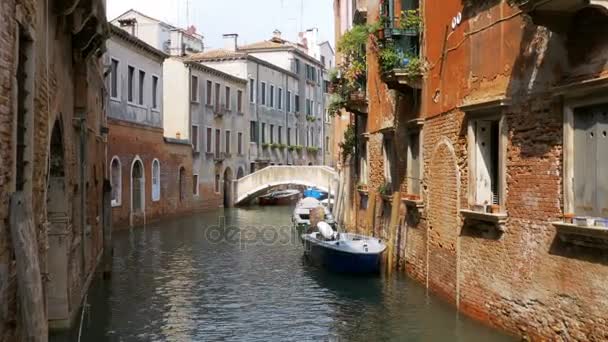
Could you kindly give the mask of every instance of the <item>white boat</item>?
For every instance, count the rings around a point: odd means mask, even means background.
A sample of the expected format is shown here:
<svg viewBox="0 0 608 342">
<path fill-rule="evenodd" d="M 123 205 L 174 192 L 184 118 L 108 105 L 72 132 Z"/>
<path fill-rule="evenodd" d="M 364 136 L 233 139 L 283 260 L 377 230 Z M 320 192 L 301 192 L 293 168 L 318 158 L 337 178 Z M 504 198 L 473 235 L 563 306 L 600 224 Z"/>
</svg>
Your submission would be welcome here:
<svg viewBox="0 0 608 342">
<path fill-rule="evenodd" d="M 322 205 L 320 201 L 312 197 L 308 197 L 302 199 L 297 203 L 295 208 L 293 214 L 292 220 L 297 231 L 299 235 L 300 234 L 304 233 L 310 225 L 310 214 L 311 210 L 319 207 L 323 207 L 325 211 L 325 215 L 324 219 L 328 224 L 333 225 L 335 224 L 333 216 L 330 211 L 328 207 Z"/>
</svg>

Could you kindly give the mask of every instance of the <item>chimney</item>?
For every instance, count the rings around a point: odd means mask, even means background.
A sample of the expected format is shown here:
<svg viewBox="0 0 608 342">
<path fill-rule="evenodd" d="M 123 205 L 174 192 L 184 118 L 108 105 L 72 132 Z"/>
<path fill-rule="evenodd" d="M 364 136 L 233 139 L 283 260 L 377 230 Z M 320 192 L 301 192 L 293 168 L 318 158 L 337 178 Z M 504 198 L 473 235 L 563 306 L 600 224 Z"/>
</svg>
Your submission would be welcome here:
<svg viewBox="0 0 608 342">
<path fill-rule="evenodd" d="M 273 38 L 276 39 L 280 40 L 281 39 L 281 35 L 282 35 L 281 31 L 277 29 L 276 28 L 273 32 Z"/>
<path fill-rule="evenodd" d="M 238 47 L 237 43 L 238 41 L 238 34 L 233 33 L 231 34 L 223 34 L 224 45 L 224 49 L 230 51 L 236 51 Z"/>
</svg>

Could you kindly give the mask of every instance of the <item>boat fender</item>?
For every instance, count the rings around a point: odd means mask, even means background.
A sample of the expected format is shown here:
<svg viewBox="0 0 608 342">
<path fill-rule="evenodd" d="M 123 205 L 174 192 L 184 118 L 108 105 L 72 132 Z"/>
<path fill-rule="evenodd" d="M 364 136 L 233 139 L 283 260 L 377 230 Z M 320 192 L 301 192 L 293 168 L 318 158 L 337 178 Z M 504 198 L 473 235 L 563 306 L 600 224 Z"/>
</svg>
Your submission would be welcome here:
<svg viewBox="0 0 608 342">
<path fill-rule="evenodd" d="M 369 245 L 365 244 L 363 246 L 365 252 L 368 252 L 368 246 Z"/>
<path fill-rule="evenodd" d="M 317 228 L 318 230 L 324 238 L 328 240 L 332 240 L 335 238 L 335 234 L 336 234 L 329 224 L 323 221 L 322 221 L 317 224 Z"/>
</svg>

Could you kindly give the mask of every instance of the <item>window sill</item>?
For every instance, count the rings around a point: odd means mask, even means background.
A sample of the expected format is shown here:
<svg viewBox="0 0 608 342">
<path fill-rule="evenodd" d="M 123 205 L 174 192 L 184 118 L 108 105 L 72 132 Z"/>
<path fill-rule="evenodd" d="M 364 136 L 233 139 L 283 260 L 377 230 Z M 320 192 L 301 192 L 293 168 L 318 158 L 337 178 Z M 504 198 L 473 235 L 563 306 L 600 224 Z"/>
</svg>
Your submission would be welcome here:
<svg viewBox="0 0 608 342">
<path fill-rule="evenodd" d="M 112 203 L 111 206 L 112 208 L 116 208 L 121 207 L 121 203 Z"/>
<path fill-rule="evenodd" d="M 212 109 L 215 107 L 211 104 L 208 103 L 204 105 L 206 106 L 204 107 Z"/>
<path fill-rule="evenodd" d="M 196 105 L 200 104 L 200 101 L 198 100 L 192 100 L 191 98 L 190 102 L 193 104 L 198 104 Z"/>
<path fill-rule="evenodd" d="M 406 207 L 414 209 L 420 210 L 424 209 L 424 201 L 420 199 L 402 198 L 402 200 L 406 206 Z"/>
<path fill-rule="evenodd" d="M 151 108 L 151 111 L 156 113 L 160 113 L 160 109 L 158 108 Z"/>
<path fill-rule="evenodd" d="M 562 222 L 552 222 L 552 224 L 556 229 L 561 240 L 576 245 L 586 247 L 608 249 L 608 227 L 585 226 Z"/>
<path fill-rule="evenodd" d="M 506 232 L 506 223 L 509 216 L 505 213 L 497 213 L 499 214 L 481 212 L 470 210 L 464 209 L 459 211 L 466 221 L 467 220 L 474 221 L 493 224 L 499 232 Z"/>
<path fill-rule="evenodd" d="M 116 97 L 110 97 L 110 101 L 120 103 L 123 101 L 120 98 Z"/>
</svg>

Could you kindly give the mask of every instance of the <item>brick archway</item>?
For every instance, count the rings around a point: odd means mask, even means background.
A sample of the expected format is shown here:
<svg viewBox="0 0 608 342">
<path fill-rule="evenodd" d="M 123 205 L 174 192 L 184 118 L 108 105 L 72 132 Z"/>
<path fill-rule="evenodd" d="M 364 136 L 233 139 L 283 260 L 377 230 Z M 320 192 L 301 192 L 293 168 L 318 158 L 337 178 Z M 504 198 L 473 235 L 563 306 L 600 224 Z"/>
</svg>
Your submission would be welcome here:
<svg viewBox="0 0 608 342">
<path fill-rule="evenodd" d="M 429 207 L 428 214 L 429 218 L 427 234 L 428 243 L 428 286 L 434 291 L 452 301 L 456 301 L 457 287 L 457 243 L 459 228 L 459 194 L 460 178 L 454 149 L 450 141 L 444 138 L 437 144 L 431 157 L 429 172 L 429 185 L 428 197 Z"/>
</svg>

